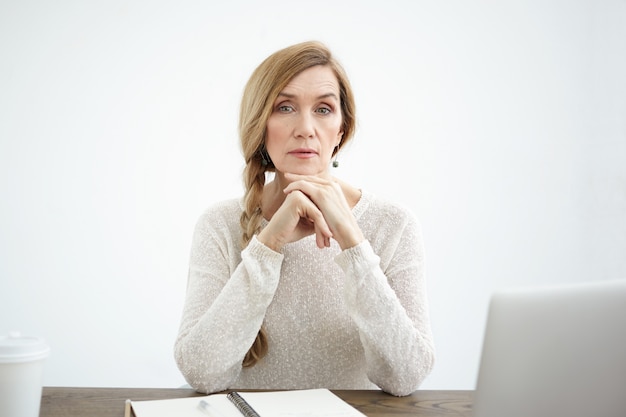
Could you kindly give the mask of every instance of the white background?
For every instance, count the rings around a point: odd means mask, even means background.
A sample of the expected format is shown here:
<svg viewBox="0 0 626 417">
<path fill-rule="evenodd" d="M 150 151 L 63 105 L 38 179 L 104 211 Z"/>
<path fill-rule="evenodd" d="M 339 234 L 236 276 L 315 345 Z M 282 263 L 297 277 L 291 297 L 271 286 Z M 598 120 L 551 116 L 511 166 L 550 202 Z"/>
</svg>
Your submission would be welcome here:
<svg viewBox="0 0 626 417">
<path fill-rule="evenodd" d="M 353 144 L 340 154 L 337 175 L 373 192 L 411 206 L 424 227 L 432 320 L 437 348 L 437 364 L 424 389 L 474 389 L 488 299 L 492 292 L 504 287 L 626 278 L 626 2 L 622 0 L 524 1 L 415 1 L 217 2 L 194 0 L 88 1 L 0 0 L 0 334 L 14 330 L 45 337 L 53 349 L 45 372 L 45 385 L 175 387 L 185 383 L 175 366 L 172 351 L 184 298 L 191 235 L 197 217 L 212 202 L 240 195 L 242 161 L 236 137 L 238 106 L 243 86 L 253 69 L 271 52 L 296 42 L 312 39 L 324 41 L 346 67 L 356 92 L 359 126 Z"/>
</svg>

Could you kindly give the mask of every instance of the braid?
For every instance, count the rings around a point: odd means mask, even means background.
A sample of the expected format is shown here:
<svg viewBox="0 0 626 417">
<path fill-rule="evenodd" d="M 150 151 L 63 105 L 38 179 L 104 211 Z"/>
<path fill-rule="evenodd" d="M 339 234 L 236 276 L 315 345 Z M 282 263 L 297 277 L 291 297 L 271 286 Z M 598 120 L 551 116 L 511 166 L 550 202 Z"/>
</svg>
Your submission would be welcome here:
<svg viewBox="0 0 626 417">
<path fill-rule="evenodd" d="M 244 196 L 244 210 L 241 215 L 240 222 L 242 233 L 242 248 L 246 247 L 254 235 L 260 231 L 262 218 L 261 200 L 263 189 L 265 182 L 265 171 L 258 161 L 250 161 L 246 166 L 244 173 L 244 181 L 246 188 L 246 192 Z M 262 326 L 253 344 L 245 355 L 242 365 L 245 367 L 250 367 L 254 365 L 267 354 L 268 348 L 268 343 L 266 333 Z"/>
<path fill-rule="evenodd" d="M 261 199 L 265 182 L 265 173 L 260 164 L 253 162 L 247 164 L 244 173 L 244 180 L 246 191 L 244 197 L 244 210 L 241 215 L 240 222 L 242 233 L 242 248 L 246 247 L 254 235 L 260 231 L 262 218 Z"/>
<path fill-rule="evenodd" d="M 250 348 L 246 354 L 242 363 L 242 367 L 252 367 L 261 359 L 267 354 L 268 350 L 268 342 L 266 333 L 264 328 L 261 327 L 252 346 Z"/>
</svg>

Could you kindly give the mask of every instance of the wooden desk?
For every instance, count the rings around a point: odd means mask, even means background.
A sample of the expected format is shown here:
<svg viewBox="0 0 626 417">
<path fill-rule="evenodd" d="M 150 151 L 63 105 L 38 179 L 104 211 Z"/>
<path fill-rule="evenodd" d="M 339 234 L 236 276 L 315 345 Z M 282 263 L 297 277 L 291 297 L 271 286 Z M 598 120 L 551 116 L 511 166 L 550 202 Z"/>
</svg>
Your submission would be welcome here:
<svg viewBox="0 0 626 417">
<path fill-rule="evenodd" d="M 200 396 L 191 389 L 109 388 L 84 388 L 44 387 L 41 404 L 40 417 L 123 417 L 125 400 L 129 398 L 133 400 L 148 400 Z M 472 391 L 418 391 L 408 397 L 396 397 L 377 391 L 332 391 L 337 395 L 369 417 L 396 416 L 449 417 L 454 416 L 471 417 Z"/>
</svg>

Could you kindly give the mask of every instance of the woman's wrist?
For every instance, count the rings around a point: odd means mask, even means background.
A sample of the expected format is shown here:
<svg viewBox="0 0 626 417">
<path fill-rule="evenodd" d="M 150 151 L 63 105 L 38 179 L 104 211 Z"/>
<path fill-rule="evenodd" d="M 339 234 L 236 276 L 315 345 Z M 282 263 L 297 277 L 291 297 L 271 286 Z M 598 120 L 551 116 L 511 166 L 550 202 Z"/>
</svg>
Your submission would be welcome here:
<svg viewBox="0 0 626 417">
<path fill-rule="evenodd" d="M 342 250 L 346 250 L 358 245 L 365 240 L 365 238 L 355 219 L 351 218 L 345 223 L 336 231 L 335 235 L 335 239 L 338 243 Z"/>
<path fill-rule="evenodd" d="M 256 237 L 259 242 L 267 247 L 272 250 L 276 252 L 280 253 L 284 244 L 284 243 L 275 238 L 275 235 L 270 233 L 266 232 L 267 228 L 265 228 Z"/>
<path fill-rule="evenodd" d="M 344 236 L 344 235 L 339 239 L 337 241 L 341 249 L 344 250 L 349 249 L 358 245 L 365 240 L 365 238 L 359 228 L 357 230 Z"/>
</svg>

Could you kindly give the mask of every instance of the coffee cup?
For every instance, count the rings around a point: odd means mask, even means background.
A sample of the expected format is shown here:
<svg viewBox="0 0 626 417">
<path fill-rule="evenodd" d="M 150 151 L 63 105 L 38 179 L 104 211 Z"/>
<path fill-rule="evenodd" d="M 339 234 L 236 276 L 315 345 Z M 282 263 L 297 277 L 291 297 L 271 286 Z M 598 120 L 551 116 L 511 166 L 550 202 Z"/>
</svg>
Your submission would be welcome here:
<svg viewBox="0 0 626 417">
<path fill-rule="evenodd" d="M 7 335 L 0 336 L 0 416 L 15 417 L 39 417 L 43 382 L 43 364 L 49 353 L 50 348 L 42 338 L 21 335 L 19 332 L 13 332 Z"/>
</svg>

